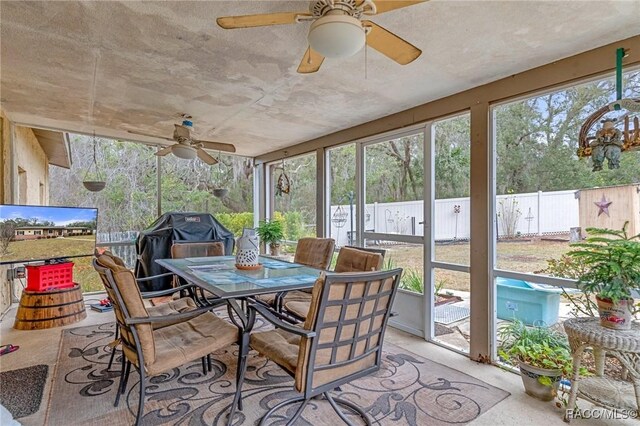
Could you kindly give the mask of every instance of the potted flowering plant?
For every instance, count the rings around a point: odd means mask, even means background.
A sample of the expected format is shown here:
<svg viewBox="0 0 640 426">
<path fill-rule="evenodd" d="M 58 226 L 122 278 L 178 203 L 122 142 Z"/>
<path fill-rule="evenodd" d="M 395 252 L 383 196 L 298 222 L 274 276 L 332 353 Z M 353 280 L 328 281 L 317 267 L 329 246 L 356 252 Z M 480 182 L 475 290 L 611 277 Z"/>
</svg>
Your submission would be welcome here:
<svg viewBox="0 0 640 426">
<path fill-rule="evenodd" d="M 626 222 L 621 230 L 586 228 L 589 235 L 585 242 L 572 244 L 573 249 L 567 255 L 580 261 L 586 266 L 585 271 L 578 276 L 578 286 L 585 294 L 595 294 L 601 325 L 608 328 L 625 330 L 630 328 L 633 317 L 637 310 L 633 300 L 634 293 L 640 292 L 640 235 L 629 236 L 627 232 L 628 222 Z"/>
<path fill-rule="evenodd" d="M 531 396 L 544 401 L 551 401 L 557 396 L 559 384 L 562 377 L 569 376 L 572 370 L 572 359 L 567 338 L 562 334 L 546 326 L 527 327 L 522 321 L 516 319 L 503 324 L 498 331 L 498 336 L 501 342 L 499 354 L 503 361 L 513 366 L 518 366 L 526 393 Z"/>
</svg>

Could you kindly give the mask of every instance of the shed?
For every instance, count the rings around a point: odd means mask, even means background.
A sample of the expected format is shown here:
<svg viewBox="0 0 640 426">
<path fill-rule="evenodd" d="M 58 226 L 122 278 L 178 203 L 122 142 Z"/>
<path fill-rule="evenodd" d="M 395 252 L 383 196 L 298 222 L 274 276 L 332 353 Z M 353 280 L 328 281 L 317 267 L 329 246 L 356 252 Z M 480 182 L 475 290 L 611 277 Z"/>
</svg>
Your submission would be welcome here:
<svg viewBox="0 0 640 426">
<path fill-rule="evenodd" d="M 615 229 L 621 229 L 625 222 L 629 220 L 628 233 L 634 235 L 640 233 L 640 183 L 636 184 L 594 188 L 577 191 L 576 196 L 579 200 L 579 222 L 582 232 L 582 237 L 586 236 L 586 228 L 591 227 Z"/>
</svg>

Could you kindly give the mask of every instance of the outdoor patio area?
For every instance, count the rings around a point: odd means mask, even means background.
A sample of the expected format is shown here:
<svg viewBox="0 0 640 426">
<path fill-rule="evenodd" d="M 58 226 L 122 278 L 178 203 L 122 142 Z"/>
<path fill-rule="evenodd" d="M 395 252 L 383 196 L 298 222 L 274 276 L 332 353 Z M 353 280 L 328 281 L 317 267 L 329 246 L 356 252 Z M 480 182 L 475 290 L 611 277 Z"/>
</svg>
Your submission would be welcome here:
<svg viewBox="0 0 640 426">
<path fill-rule="evenodd" d="M 297 426 L 546 425 L 609 426 L 638 424 L 640 404 L 640 0 L 549 1 L 349 0 L 269 1 L 0 1 L 0 426 L 134 425 Z"/>
<path fill-rule="evenodd" d="M 63 328 L 26 332 L 14 330 L 10 318 L 15 315 L 15 306 L 3 316 L 0 331 L 6 341 L 18 341 L 22 344 L 18 356 L 2 358 L 2 371 L 9 371 L 42 364 L 48 367 L 45 374 L 47 378 L 41 401 L 34 413 L 20 419 L 21 425 L 74 424 L 78 418 L 83 418 L 83 424 L 115 424 L 113 414 L 105 414 L 105 418 L 81 417 L 79 413 L 59 406 L 61 395 L 56 395 L 62 390 L 53 385 L 63 381 L 63 374 L 68 375 L 66 380 L 75 383 L 75 387 L 65 386 L 65 392 L 77 392 L 77 397 L 72 394 L 64 396 L 64 404 L 78 405 L 70 399 L 80 399 L 97 412 L 112 413 L 113 375 L 105 374 L 104 367 L 108 358 L 108 351 L 98 353 L 99 364 L 92 363 L 96 354 L 91 354 L 86 340 L 77 348 L 63 347 L 62 333 L 85 329 L 85 335 L 93 330 L 98 333 L 97 337 L 114 322 L 113 315 L 88 311 L 86 320 Z M 497 399 L 501 399 L 487 414 L 474 418 L 472 409 L 466 414 L 471 425 L 512 425 L 516 418 L 519 424 L 535 426 L 542 423 L 562 425 L 563 409 L 551 407 L 548 403 L 534 400 L 523 392 L 521 380 L 518 375 L 487 365 L 480 364 L 460 355 L 411 335 L 391 328 L 387 334 L 387 344 L 405 348 L 414 360 L 421 357 L 445 366 L 454 366 L 458 374 L 463 373 L 501 390 L 495 390 Z M 60 359 L 71 356 L 83 361 L 75 365 L 79 369 L 92 364 L 82 375 L 72 374 L 70 370 L 64 371 Z M 393 419 L 399 414 L 402 419 L 398 424 L 411 424 L 411 413 L 392 412 L 388 419 Z M 165 402 L 167 408 L 174 401 L 197 399 L 197 396 L 177 394 Z M 446 408 L 440 412 L 444 413 L 453 408 L 448 405 L 456 401 L 467 405 L 465 398 L 458 399 L 454 396 L 442 403 Z M 582 420 L 580 424 L 595 425 L 614 424 L 609 421 L 592 419 Z M 185 382 L 184 386 L 197 382 L 199 363 L 193 366 L 193 377 Z M 313 424 L 334 424 L 338 417 L 323 419 Z M 91 303 L 105 295 L 96 294 L 85 298 L 86 303 Z M 406 384 L 400 384 L 399 389 L 410 385 L 409 380 L 416 380 L 415 372 L 408 375 Z M 99 409 L 95 404 L 103 404 L 104 395 L 109 395 L 107 403 Z M 171 409 L 164 409 L 160 415 L 172 415 Z M 634 421 L 619 421 L 615 424 L 635 424 Z M 430 418 L 429 424 L 438 424 L 436 418 Z M 27 397 L 37 399 L 37 395 L 26 393 Z M 430 384 L 442 383 L 437 380 Z M 187 414 L 180 410 L 182 417 Z"/>
</svg>

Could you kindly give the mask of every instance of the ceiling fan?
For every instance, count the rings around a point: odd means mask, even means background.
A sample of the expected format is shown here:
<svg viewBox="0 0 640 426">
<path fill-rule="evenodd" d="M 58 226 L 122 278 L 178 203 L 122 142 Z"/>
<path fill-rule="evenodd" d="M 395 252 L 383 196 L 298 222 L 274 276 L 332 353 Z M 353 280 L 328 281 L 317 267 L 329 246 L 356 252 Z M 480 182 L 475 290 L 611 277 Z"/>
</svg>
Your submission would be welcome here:
<svg viewBox="0 0 640 426">
<path fill-rule="evenodd" d="M 196 156 L 209 165 L 215 165 L 219 161 L 207 153 L 204 149 L 222 151 L 234 153 L 236 151 L 234 145 L 225 143 L 206 141 L 193 138 L 191 134 L 193 127 L 192 117 L 185 114 L 181 114 L 182 120 L 181 124 L 174 124 L 174 131 L 171 138 L 136 131 L 128 130 L 129 133 L 177 142 L 176 143 L 156 152 L 156 156 L 165 156 L 171 153 L 177 157 L 184 159 L 194 159 Z"/>
<path fill-rule="evenodd" d="M 352 56 L 363 48 L 365 43 L 389 58 L 402 65 L 410 63 L 421 55 L 421 50 L 388 30 L 362 17 L 376 15 L 423 2 L 428 0 L 409 1 L 395 0 L 316 0 L 310 3 L 309 12 L 289 12 L 223 17 L 217 19 L 218 25 L 225 29 L 231 29 L 290 24 L 304 22 L 312 22 L 308 36 L 309 46 L 298 68 L 298 73 L 313 73 L 318 71 L 325 57 L 338 58 Z"/>
</svg>

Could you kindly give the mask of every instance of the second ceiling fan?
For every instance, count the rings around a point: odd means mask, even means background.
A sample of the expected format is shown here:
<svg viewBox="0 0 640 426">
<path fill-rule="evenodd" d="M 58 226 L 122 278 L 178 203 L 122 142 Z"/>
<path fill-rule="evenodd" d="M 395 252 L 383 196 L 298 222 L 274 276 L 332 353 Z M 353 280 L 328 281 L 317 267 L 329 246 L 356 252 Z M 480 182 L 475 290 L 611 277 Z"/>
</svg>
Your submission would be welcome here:
<svg viewBox="0 0 640 426">
<path fill-rule="evenodd" d="M 234 153 L 236 150 L 234 145 L 226 143 L 199 140 L 192 137 L 193 124 L 191 116 L 182 113 L 182 124 L 174 124 L 174 131 L 171 138 L 136 131 L 128 130 L 129 133 L 177 142 L 156 152 L 156 156 L 165 156 L 171 153 L 177 157 L 184 159 L 193 159 L 197 157 L 209 165 L 216 165 L 218 161 L 203 149 L 207 149 Z"/>
<path fill-rule="evenodd" d="M 309 12 L 289 12 L 223 17 L 217 19 L 218 25 L 225 29 L 231 29 L 290 24 L 312 21 L 308 37 L 309 46 L 298 68 L 298 73 L 312 73 L 318 71 L 325 57 L 341 58 L 354 55 L 366 44 L 401 65 L 406 65 L 421 56 L 421 50 L 388 30 L 362 17 L 374 15 L 424 2 L 425 0 L 411 1 L 389 0 L 385 1 L 361 0 L 315 0 L 310 5 Z"/>
</svg>

